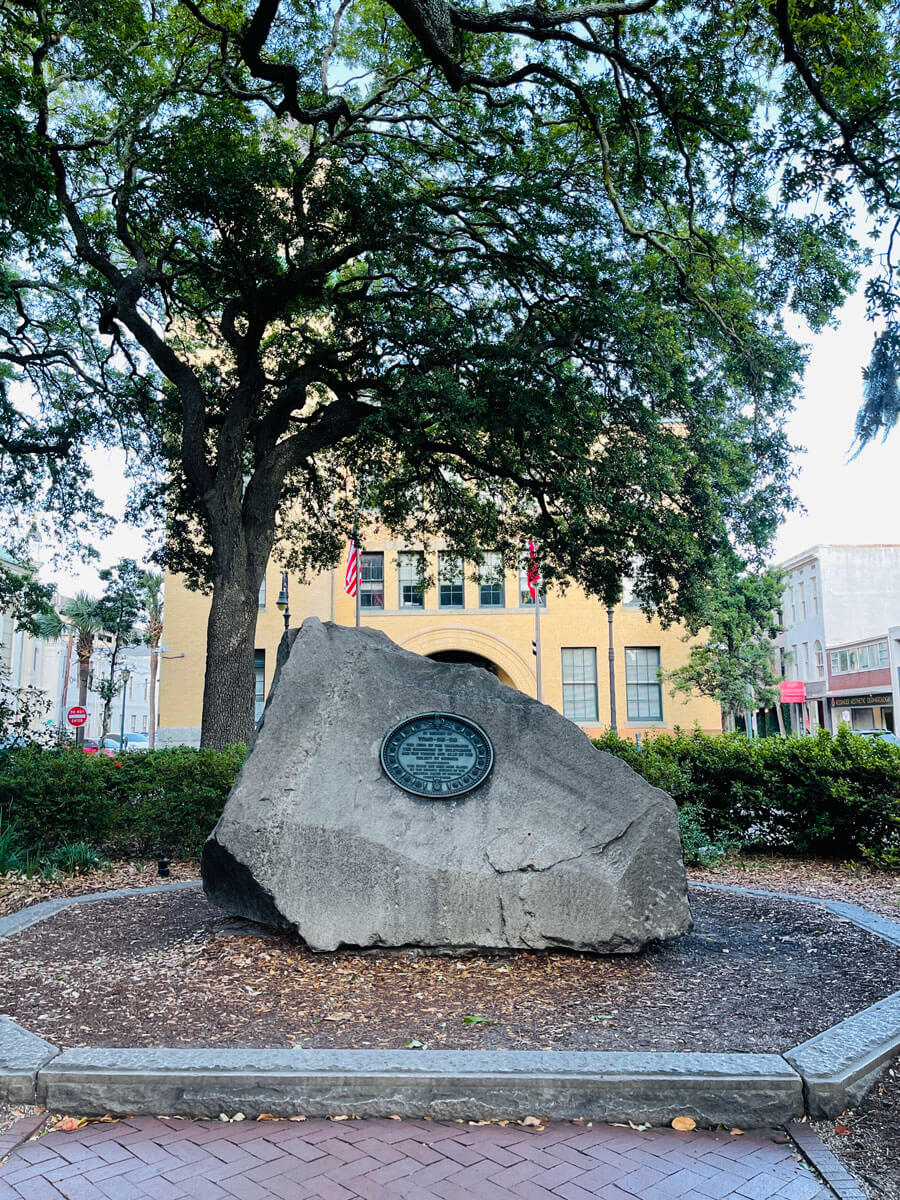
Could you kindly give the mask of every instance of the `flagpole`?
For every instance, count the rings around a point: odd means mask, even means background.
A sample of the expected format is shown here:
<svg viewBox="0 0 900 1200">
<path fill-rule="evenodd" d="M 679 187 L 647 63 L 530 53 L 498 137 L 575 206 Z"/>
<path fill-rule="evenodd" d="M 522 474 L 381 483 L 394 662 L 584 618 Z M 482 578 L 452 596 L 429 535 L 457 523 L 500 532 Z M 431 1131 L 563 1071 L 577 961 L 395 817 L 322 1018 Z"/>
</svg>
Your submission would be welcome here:
<svg viewBox="0 0 900 1200">
<path fill-rule="evenodd" d="M 541 646 L 540 625 L 540 592 L 539 587 L 535 587 L 535 639 L 536 673 L 537 697 L 538 702 L 542 702 Z"/>
<path fill-rule="evenodd" d="M 354 530 L 353 538 L 356 557 L 357 579 L 355 601 L 355 624 L 356 628 L 360 628 L 361 618 L 361 558 L 358 537 Z"/>
</svg>

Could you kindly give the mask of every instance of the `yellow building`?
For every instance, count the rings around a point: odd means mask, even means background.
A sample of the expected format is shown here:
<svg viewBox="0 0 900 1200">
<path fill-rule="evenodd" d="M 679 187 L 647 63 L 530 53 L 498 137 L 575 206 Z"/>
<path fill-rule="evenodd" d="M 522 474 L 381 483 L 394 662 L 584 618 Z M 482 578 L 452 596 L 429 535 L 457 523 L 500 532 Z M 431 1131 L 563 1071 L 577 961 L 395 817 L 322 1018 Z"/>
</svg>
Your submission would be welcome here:
<svg viewBox="0 0 900 1200">
<path fill-rule="evenodd" d="M 488 554 L 476 580 L 474 567 L 440 550 L 424 554 L 388 540 L 370 541 L 361 555 L 360 624 L 382 630 L 401 647 L 442 660 L 471 662 L 492 670 L 503 683 L 536 697 L 535 612 L 523 566 L 520 572 L 505 570 Z M 574 586 L 563 594 L 549 590 L 540 612 L 541 698 L 595 737 L 611 725 L 608 610 Z M 629 737 L 679 725 L 721 731 L 719 706 L 703 697 L 673 698 L 657 676 L 684 663 L 690 650 L 678 626 L 666 630 L 627 601 L 613 611 L 613 638 L 616 715 L 619 734 Z M 209 598 L 186 589 L 180 577 L 166 576 L 164 644 L 160 688 L 159 744 L 199 742 Z M 289 578 L 290 624 L 294 626 L 310 615 L 349 626 L 356 622 L 356 601 L 344 589 L 343 565 L 304 584 Z M 271 562 L 260 595 L 256 642 L 258 716 L 272 681 L 278 644 L 284 629 L 283 614 L 275 607 L 281 584 L 281 570 Z"/>
</svg>

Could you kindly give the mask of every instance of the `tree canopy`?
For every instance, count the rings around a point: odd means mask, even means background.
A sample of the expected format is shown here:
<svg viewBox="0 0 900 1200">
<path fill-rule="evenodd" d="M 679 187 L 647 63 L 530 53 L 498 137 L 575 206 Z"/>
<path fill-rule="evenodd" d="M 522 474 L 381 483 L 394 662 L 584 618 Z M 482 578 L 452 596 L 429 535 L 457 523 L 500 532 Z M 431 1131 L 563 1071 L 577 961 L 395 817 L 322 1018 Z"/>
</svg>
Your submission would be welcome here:
<svg viewBox="0 0 900 1200">
<path fill-rule="evenodd" d="M 45 410 L 28 434 L 45 469 L 54 469 L 53 439 L 114 433 L 142 451 L 140 464 L 166 471 L 169 564 L 212 589 L 203 738 L 215 744 L 247 736 L 252 726 L 252 652 L 258 587 L 273 547 L 297 570 L 334 563 L 359 508 L 410 541 L 442 536 L 470 558 L 488 546 L 516 555 L 530 536 L 540 545 L 544 578 L 575 581 L 610 603 L 629 574 L 640 598 L 667 619 L 696 613 L 722 554 L 759 559 L 791 497 L 784 420 L 802 368 L 802 351 L 783 333 L 779 313 L 791 307 L 820 327 L 852 285 L 858 257 L 850 231 L 848 189 L 855 181 L 886 209 L 866 105 L 895 120 L 887 85 L 891 11 L 878 3 L 838 39 L 838 5 L 817 43 L 807 20 L 785 7 L 796 55 L 788 55 L 782 6 L 654 3 L 649 0 L 556 10 L 342 0 L 341 5 L 223 2 L 0 3 L 4 57 L 19 101 L 14 116 L 40 202 L 21 199 L 0 213 L 7 249 L 0 291 L 0 362 L 36 388 Z M 840 140 L 797 56 L 818 70 L 835 35 L 829 89 L 843 72 L 854 123 Z M 855 100 L 849 80 L 868 69 Z M 880 38 L 874 59 L 862 34 Z"/>
<path fill-rule="evenodd" d="M 774 640 L 783 627 L 777 623 L 775 612 L 780 607 L 782 583 L 776 571 L 742 572 L 739 563 L 720 563 L 714 586 L 707 591 L 702 607 L 689 623 L 689 635 L 703 635 L 703 640 L 691 647 L 687 662 L 666 676 L 674 692 L 696 692 L 714 699 L 722 708 L 727 727 L 734 730 L 735 718 L 778 703 L 780 677 L 775 671 Z"/>
</svg>

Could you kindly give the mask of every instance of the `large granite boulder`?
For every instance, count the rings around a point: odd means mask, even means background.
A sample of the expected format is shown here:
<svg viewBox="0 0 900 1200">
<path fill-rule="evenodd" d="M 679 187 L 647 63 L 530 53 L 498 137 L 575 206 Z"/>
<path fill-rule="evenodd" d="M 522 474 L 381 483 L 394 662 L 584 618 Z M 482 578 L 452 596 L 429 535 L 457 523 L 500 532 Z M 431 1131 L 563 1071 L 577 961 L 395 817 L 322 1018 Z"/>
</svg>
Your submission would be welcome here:
<svg viewBox="0 0 900 1200">
<path fill-rule="evenodd" d="M 583 732 L 557 712 L 504 685 L 480 667 L 437 662 L 403 650 L 380 632 L 308 621 L 285 635 L 274 685 L 252 748 L 203 855 L 203 884 L 210 899 L 225 910 L 263 923 L 295 928 L 313 950 L 332 950 L 343 945 L 514 948 L 564 947 L 602 952 L 636 952 L 649 940 L 684 934 L 691 926 L 674 802 L 618 759 L 595 749 Z M 482 784 L 452 800 L 415 796 L 393 782 L 382 765 L 382 743 L 391 729 L 411 717 L 434 713 L 454 714 L 476 724 L 493 744 L 493 765 Z"/>
</svg>

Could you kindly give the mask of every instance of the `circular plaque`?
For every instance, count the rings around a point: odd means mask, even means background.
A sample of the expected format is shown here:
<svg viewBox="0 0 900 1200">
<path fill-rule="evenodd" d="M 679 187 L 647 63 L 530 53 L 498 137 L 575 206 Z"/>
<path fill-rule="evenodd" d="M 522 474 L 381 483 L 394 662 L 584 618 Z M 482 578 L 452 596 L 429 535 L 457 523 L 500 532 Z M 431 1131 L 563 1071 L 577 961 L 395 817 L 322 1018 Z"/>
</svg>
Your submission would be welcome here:
<svg viewBox="0 0 900 1200">
<path fill-rule="evenodd" d="M 482 729 L 467 718 L 440 712 L 423 714 L 407 719 L 390 730 L 383 740 L 380 757 L 385 772 L 399 787 L 416 796 L 438 799 L 451 799 L 473 790 L 485 780 L 493 765 L 493 750 L 490 740 Z"/>
</svg>

